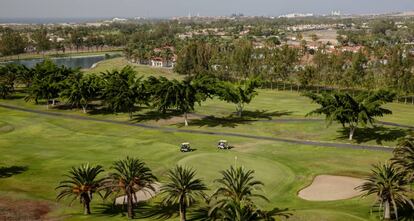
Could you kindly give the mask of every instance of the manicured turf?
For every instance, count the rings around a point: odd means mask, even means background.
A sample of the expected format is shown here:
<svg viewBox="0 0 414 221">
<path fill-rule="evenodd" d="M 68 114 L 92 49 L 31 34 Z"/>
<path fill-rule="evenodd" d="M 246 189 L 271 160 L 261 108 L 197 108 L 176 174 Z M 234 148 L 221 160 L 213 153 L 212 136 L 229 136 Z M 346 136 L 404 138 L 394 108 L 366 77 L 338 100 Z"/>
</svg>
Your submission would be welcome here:
<svg viewBox="0 0 414 221">
<path fill-rule="evenodd" d="M 196 106 L 196 114 L 201 115 L 191 120 L 188 129 L 221 132 L 229 132 L 253 135 L 274 137 L 301 140 L 362 144 L 385 146 L 394 146 L 399 138 L 403 137 L 410 132 L 408 128 L 388 126 L 380 124 L 364 129 L 361 128 L 357 130 L 353 141 L 348 141 L 348 130 L 343 128 L 340 124 L 334 123 L 328 127 L 322 116 L 307 116 L 305 115 L 318 106 L 312 103 L 309 99 L 295 92 L 283 91 L 259 90 L 259 95 L 250 104 L 246 106 L 244 115 L 246 119 L 240 119 L 234 117 L 235 105 L 217 99 L 204 101 L 201 106 Z M 153 109 L 143 108 L 134 113 L 134 117 L 131 121 L 136 122 L 154 125 L 176 128 L 184 128 L 183 120 L 181 116 L 167 115 L 161 115 Z M 407 125 L 414 125 L 414 106 L 409 104 L 403 104 L 394 103 L 386 105 L 394 112 L 393 113 L 377 120 Z M 130 121 L 129 116 L 126 114 L 109 114 L 105 112 L 91 111 L 89 116 L 97 118 L 111 119 L 123 121 Z M 15 105 L 42 110 L 47 108 L 43 105 L 35 105 L 31 103 L 27 103 L 22 99 L 15 99 L 13 100 L 4 100 L 3 102 Z M 69 114 L 85 115 L 79 110 L 62 110 L 52 109 L 51 111 L 63 111 Z"/>
<path fill-rule="evenodd" d="M 0 178 L 0 197 L 9 197 L 21 199 L 36 199 L 53 203 L 56 195 L 55 188 L 65 172 L 72 167 L 83 163 L 102 164 L 108 170 L 113 161 L 129 156 L 136 156 L 148 163 L 158 177 L 164 182 L 167 170 L 177 164 L 187 165 L 195 168 L 211 189 L 216 188 L 213 180 L 219 177 L 219 172 L 234 164 L 256 170 L 256 177 L 265 183 L 264 193 L 270 200 L 270 204 L 259 200 L 258 204 L 268 209 L 275 207 L 289 209 L 293 220 L 376 220 L 368 214 L 373 198 L 364 199 L 356 198 L 348 200 L 329 202 L 309 202 L 296 197 L 297 192 L 310 183 L 315 175 L 321 174 L 344 175 L 362 177 L 370 171 L 371 165 L 389 158 L 391 154 L 386 152 L 297 145 L 264 140 L 170 132 L 166 132 L 116 124 L 61 118 L 11 110 L 0 108 L 0 154 L 2 158 L 0 167 L 15 166 L 25 168 L 10 177 Z M 275 120 L 274 122 L 264 121 L 242 121 L 229 117 L 234 111 L 234 105 L 216 100 L 209 100 L 196 109 L 198 115 L 213 115 L 214 117 L 191 120 L 189 130 L 217 131 L 294 139 L 336 142 L 348 142 L 342 133 L 339 125 L 335 124 L 327 129 L 324 120 L 308 121 L 282 121 L 288 119 L 303 119 L 308 112 L 317 106 L 295 92 L 260 90 L 260 94 L 246 109 L 247 119 L 260 120 Z M 97 195 L 93 202 L 93 215 L 87 218 L 81 215 L 81 208 L 77 201 L 70 208 L 67 201 L 59 202 L 50 216 L 63 216 L 68 220 L 125 220 L 126 218 L 117 213 L 113 214 L 101 206 L 102 201 Z M 356 136 L 360 144 L 394 145 L 397 138 L 405 135 L 406 129 L 394 127 L 383 127 L 359 132 Z M 143 109 L 134 115 L 132 122 L 175 128 L 183 128 L 181 117 L 161 116 L 149 109 Z M 409 125 L 414 125 L 414 106 L 401 104 L 388 104 L 395 113 L 380 120 Z M 86 115 L 77 110 L 54 108 L 46 111 L 123 121 L 129 121 L 127 114 L 114 115 L 96 111 Z M 13 99 L 0 101 L 0 102 L 45 111 L 45 106 L 26 103 L 18 95 Z M 221 139 L 227 139 L 235 148 L 229 151 L 217 151 L 216 142 Z M 181 153 L 178 148 L 180 143 L 189 141 L 197 151 L 190 153 Z M 311 119 L 323 119 L 317 116 Z"/>
<path fill-rule="evenodd" d="M 94 164 L 101 164 L 108 168 L 112 161 L 129 156 L 136 156 L 147 162 L 161 180 L 165 180 L 165 171 L 176 164 L 185 164 L 198 169 L 200 176 L 208 183 L 209 187 L 214 188 L 213 180 L 219 177 L 218 171 L 225 169 L 234 164 L 256 170 L 256 177 L 266 183 L 264 191 L 271 203 L 258 202 L 266 208 L 276 207 L 289 208 L 294 215 L 295 220 L 301 220 L 305 217 L 314 217 L 314 220 L 337 220 L 341 218 L 345 220 L 369 219 L 369 207 L 371 199 L 356 199 L 334 202 L 317 203 L 300 200 L 295 193 L 311 182 L 315 174 L 334 174 L 362 176 L 368 172 L 371 164 L 390 158 L 390 153 L 358 150 L 349 150 L 295 145 L 247 139 L 232 138 L 229 142 L 236 147 L 226 153 L 215 149 L 216 141 L 223 137 L 202 135 L 190 136 L 186 134 L 161 132 L 126 126 L 103 123 L 93 123 L 86 121 L 70 120 L 2 109 L 0 107 L 0 115 L 8 118 L 2 118 L 2 128 L 12 126 L 14 130 L 4 130 L 0 135 L 0 151 L 3 160 L 0 166 L 28 166 L 27 171 L 8 178 L 0 178 L 0 195 L 15 196 L 21 198 L 38 199 L 53 201 L 56 195 L 54 188 L 67 170 L 72 166 L 87 162 Z M 52 214 L 57 216 L 70 215 L 67 220 L 125 220 L 121 215 L 107 216 L 96 214 L 103 211 L 98 209 L 101 200 L 96 196 L 93 209 L 95 215 L 83 219 L 80 206 L 76 203 L 71 207 L 67 207 L 67 202 L 60 203 Z M 185 141 L 191 142 L 197 151 L 183 154 L 178 151 L 178 144 Z"/>
</svg>

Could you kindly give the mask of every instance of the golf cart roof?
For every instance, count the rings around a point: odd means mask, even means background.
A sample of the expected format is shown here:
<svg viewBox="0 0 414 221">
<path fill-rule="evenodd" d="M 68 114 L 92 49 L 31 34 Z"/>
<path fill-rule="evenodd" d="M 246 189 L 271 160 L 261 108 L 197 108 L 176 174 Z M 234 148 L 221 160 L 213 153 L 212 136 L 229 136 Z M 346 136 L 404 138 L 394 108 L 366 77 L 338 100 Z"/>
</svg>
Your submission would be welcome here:
<svg viewBox="0 0 414 221">
<path fill-rule="evenodd" d="M 183 143 L 180 145 L 190 145 L 190 143 L 186 142 L 187 143 Z"/>
<path fill-rule="evenodd" d="M 218 142 L 223 143 L 227 143 L 227 140 L 221 140 Z"/>
</svg>

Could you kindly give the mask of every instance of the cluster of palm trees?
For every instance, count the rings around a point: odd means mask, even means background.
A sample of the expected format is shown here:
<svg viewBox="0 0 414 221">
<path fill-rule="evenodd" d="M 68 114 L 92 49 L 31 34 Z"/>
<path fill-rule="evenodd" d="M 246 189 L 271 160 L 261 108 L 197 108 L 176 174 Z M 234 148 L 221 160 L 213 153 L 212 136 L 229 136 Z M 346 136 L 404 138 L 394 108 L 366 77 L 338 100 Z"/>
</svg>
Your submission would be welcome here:
<svg viewBox="0 0 414 221">
<path fill-rule="evenodd" d="M 411 221 L 414 217 L 414 193 L 412 190 L 414 183 L 414 136 L 408 136 L 400 140 L 394 151 L 393 158 L 388 162 L 375 165 L 372 170 L 372 174 L 367 178 L 365 183 L 357 188 L 364 192 L 364 196 L 374 195 L 376 198 L 375 205 L 380 213 L 381 219 L 389 220 L 393 219 L 398 220 L 404 218 Z"/>
<path fill-rule="evenodd" d="M 289 214 L 277 209 L 270 211 L 265 211 L 258 209 L 253 200 L 255 198 L 260 198 L 267 201 L 266 197 L 258 193 L 264 184 L 254 178 L 254 171 L 245 169 L 241 167 L 237 168 L 231 167 L 227 170 L 221 172 L 222 177 L 215 181 L 219 186 L 210 197 L 206 192 L 208 188 L 201 178 L 197 178 L 196 171 L 190 168 L 179 165 L 168 171 L 167 175 L 168 181 L 161 185 L 160 192 L 161 201 L 159 205 L 166 206 L 172 208 L 178 208 L 177 215 L 178 213 L 181 221 L 186 221 L 189 208 L 194 207 L 198 207 L 190 211 L 192 215 L 192 220 L 224 220 L 241 221 L 274 220 L 274 216 L 289 216 Z M 127 207 L 127 213 L 129 218 L 134 218 L 136 204 L 141 200 L 137 198 L 136 193 L 140 191 L 155 192 L 158 179 L 144 162 L 136 158 L 127 157 L 125 160 L 119 160 L 114 162 L 109 173 L 105 176 L 100 176 L 104 171 L 103 167 L 99 165 L 95 166 L 85 164 L 78 167 L 74 167 L 65 175 L 67 179 L 63 180 L 56 189 L 60 191 L 57 196 L 58 201 L 64 198 L 71 198 L 72 202 L 78 199 L 83 206 L 85 215 L 91 214 L 90 205 L 94 194 L 99 194 L 104 200 L 111 196 L 125 196 Z"/>
</svg>

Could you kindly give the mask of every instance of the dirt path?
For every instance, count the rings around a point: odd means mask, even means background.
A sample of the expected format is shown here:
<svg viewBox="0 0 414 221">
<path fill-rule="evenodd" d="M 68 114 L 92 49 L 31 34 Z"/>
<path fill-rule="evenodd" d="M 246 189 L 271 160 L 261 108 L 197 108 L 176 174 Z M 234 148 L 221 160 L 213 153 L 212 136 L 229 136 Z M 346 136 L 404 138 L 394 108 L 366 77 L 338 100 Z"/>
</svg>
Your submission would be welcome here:
<svg viewBox="0 0 414 221">
<path fill-rule="evenodd" d="M 11 105 L 5 104 L 0 104 L 0 107 L 8 109 L 50 116 L 87 121 L 109 123 L 114 124 L 131 126 L 168 132 L 176 132 L 194 134 L 211 135 L 236 137 L 281 142 L 289 143 L 294 144 L 298 144 L 312 146 L 317 146 L 338 148 L 355 149 L 369 150 L 380 151 L 385 151 L 389 152 L 392 151 L 392 148 L 382 146 L 366 145 L 360 145 L 344 143 L 323 142 L 317 141 L 297 140 L 281 138 L 262 136 L 243 134 L 223 132 L 218 132 L 198 130 L 183 129 L 173 128 L 169 128 L 138 123 L 126 122 L 113 120 L 92 118 L 93 117 L 73 115 L 61 113 L 45 111 L 29 109 Z"/>
</svg>

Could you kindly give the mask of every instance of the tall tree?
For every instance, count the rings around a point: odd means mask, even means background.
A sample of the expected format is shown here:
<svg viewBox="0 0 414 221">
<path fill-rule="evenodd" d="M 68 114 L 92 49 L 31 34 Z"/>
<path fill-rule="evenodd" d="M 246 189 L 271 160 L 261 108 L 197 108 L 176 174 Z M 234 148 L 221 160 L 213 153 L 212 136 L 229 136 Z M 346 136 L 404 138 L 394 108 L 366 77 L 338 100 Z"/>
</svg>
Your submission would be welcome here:
<svg viewBox="0 0 414 221">
<path fill-rule="evenodd" d="M 260 84 L 258 80 L 252 79 L 245 82 L 241 84 L 233 84 L 229 82 L 222 82 L 217 85 L 217 89 L 216 93 L 220 99 L 230 103 L 236 104 L 236 111 L 239 117 L 242 117 L 242 113 L 246 104 L 249 104 L 257 94 L 256 88 L 258 88 Z"/>
<path fill-rule="evenodd" d="M 185 168 L 181 166 L 177 166 L 168 172 L 168 176 L 169 182 L 161 187 L 161 193 L 164 194 L 164 198 L 163 202 L 168 205 L 179 204 L 179 212 L 181 221 L 186 221 L 187 209 L 197 201 L 197 198 L 205 197 L 204 191 L 208 189 L 201 179 L 196 178 L 196 173 L 194 169 Z"/>
<path fill-rule="evenodd" d="M 37 52 L 44 52 L 48 50 L 50 50 L 51 46 L 51 41 L 50 41 L 48 36 L 48 32 L 46 28 L 42 26 L 42 27 L 34 32 L 32 37 L 35 42 Z"/>
<path fill-rule="evenodd" d="M 66 176 L 68 179 L 60 182 L 59 186 L 56 189 L 60 190 L 56 200 L 60 200 L 64 198 L 73 197 L 72 202 L 79 198 L 81 203 L 83 204 L 84 212 L 85 215 L 91 214 L 90 205 L 94 193 L 98 192 L 101 185 L 102 179 L 97 177 L 104 171 L 102 166 L 90 166 L 89 164 L 85 164 L 78 167 L 73 167 Z"/>
<path fill-rule="evenodd" d="M 394 150 L 394 156 L 393 161 L 403 170 L 407 172 L 407 176 L 408 182 L 413 183 L 414 183 L 414 137 L 412 136 L 406 136 L 399 141 L 396 148 Z"/>
<path fill-rule="evenodd" d="M 195 41 L 188 44 L 184 46 L 178 54 L 177 63 L 175 67 L 175 71 L 180 74 L 189 76 L 202 73 L 207 73 L 210 69 L 210 62 L 212 55 L 212 48 L 209 44 L 202 41 Z"/>
<path fill-rule="evenodd" d="M 132 114 L 134 110 L 136 103 L 140 104 L 146 102 L 146 93 L 144 89 L 144 84 L 142 78 L 136 78 L 136 73 L 131 66 L 127 66 L 119 71 L 118 70 L 108 71 L 106 73 L 102 73 L 103 84 L 102 87 L 102 97 L 104 101 L 108 106 L 108 108 L 114 112 L 127 112 L 132 119 Z"/>
<path fill-rule="evenodd" d="M 52 100 L 52 104 L 55 105 L 55 101 L 59 96 L 59 94 L 63 88 L 64 84 L 64 80 L 75 73 L 79 72 L 79 69 L 74 69 L 68 68 L 64 66 L 59 67 L 50 60 L 46 60 L 38 64 L 34 67 L 33 72 L 33 79 L 28 90 L 28 94 L 25 99 L 27 101 L 33 100 L 37 103 L 39 99 L 46 99 L 47 109 L 49 106 L 49 101 Z"/>
<path fill-rule="evenodd" d="M 24 53 L 25 49 L 27 45 L 27 39 L 24 38 L 20 33 L 9 28 L 5 28 L 1 33 L 0 40 L 0 54 L 3 56 L 15 55 L 17 54 Z"/>
<path fill-rule="evenodd" d="M 408 203 L 414 206 L 409 197 L 409 191 L 408 182 L 404 179 L 406 175 L 404 171 L 399 170 L 391 164 L 383 164 L 375 165 L 372 170 L 372 174 L 367 178 L 365 183 L 356 188 L 364 192 L 363 196 L 376 195 L 376 201 L 379 205 L 380 211 L 383 211 L 382 217 L 386 220 L 391 220 L 391 208 L 393 209 L 396 220 L 399 218 L 398 213 L 398 207 L 403 204 Z"/>
<path fill-rule="evenodd" d="M 68 103 L 69 103 L 73 106 L 79 107 L 80 105 L 82 108 L 84 113 L 86 113 L 89 104 L 92 100 L 97 98 L 99 95 L 101 87 L 101 79 L 96 75 L 83 75 L 82 73 L 78 73 L 66 79 L 64 84 L 65 84 L 64 88 L 60 94 L 61 97 L 66 98 Z"/>
<path fill-rule="evenodd" d="M 182 81 L 174 80 L 169 80 L 163 77 L 158 79 L 154 78 L 150 78 L 149 80 L 151 87 L 151 92 L 153 99 L 153 105 L 158 108 L 159 111 L 165 112 L 171 108 L 175 108 L 184 114 L 184 120 L 185 126 L 188 126 L 188 112 L 194 111 L 195 103 L 201 104 L 201 101 L 203 101 L 209 97 L 209 93 L 212 93 L 210 89 L 204 84 L 206 79 L 202 78 L 194 80 L 193 78 L 186 79 Z M 204 83 L 200 82 L 204 81 Z"/>
<path fill-rule="evenodd" d="M 115 172 L 110 173 L 108 177 L 103 181 L 103 186 L 107 191 L 106 197 L 113 193 L 117 195 L 121 192 L 126 197 L 127 203 L 127 209 L 128 217 L 132 219 L 134 218 L 134 206 L 138 201 L 136 194 L 136 192 L 141 191 L 155 191 L 154 185 L 157 179 L 153 174 L 151 170 L 147 166 L 144 162 L 136 158 L 127 157 L 126 159 L 117 161 L 113 164 L 112 168 Z"/>
<path fill-rule="evenodd" d="M 308 116 L 314 114 L 320 115 L 321 114 L 325 115 L 328 125 L 335 121 L 339 123 L 344 127 L 349 126 L 349 140 L 353 140 L 354 133 L 358 126 L 365 126 L 368 124 L 372 125 L 374 122 L 374 117 L 380 117 L 386 114 L 392 114 L 392 111 L 384 108 L 381 106 L 394 100 L 395 94 L 388 91 L 380 90 L 381 91 L 362 93 L 355 97 L 347 93 L 336 92 L 332 93 L 324 93 L 320 95 L 309 93 L 305 95 L 308 97 L 321 106 L 321 107 L 307 114 Z"/>
</svg>

